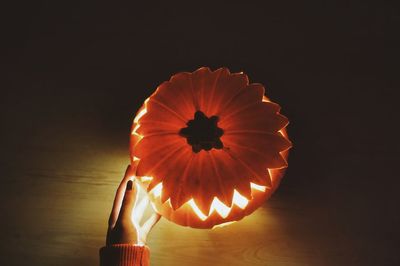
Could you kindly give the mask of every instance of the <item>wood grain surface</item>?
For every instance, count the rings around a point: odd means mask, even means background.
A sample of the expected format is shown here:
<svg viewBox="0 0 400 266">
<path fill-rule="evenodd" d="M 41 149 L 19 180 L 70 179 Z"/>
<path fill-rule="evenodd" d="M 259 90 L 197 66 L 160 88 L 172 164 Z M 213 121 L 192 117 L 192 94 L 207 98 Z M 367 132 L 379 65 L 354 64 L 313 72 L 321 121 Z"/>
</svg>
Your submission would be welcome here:
<svg viewBox="0 0 400 266">
<path fill-rule="evenodd" d="M 158 4 L 133 1 L 122 3 L 107 1 L 6 1 L 0 17 L 2 26 L 0 72 L 0 260 L 0 266 L 47 265 L 98 265 L 98 249 L 104 245 L 107 221 L 116 189 L 129 162 L 128 137 L 133 116 L 143 102 L 161 82 L 180 71 L 193 71 L 202 66 L 208 66 L 214 69 L 225 65 L 233 72 L 245 71 L 251 81 L 265 84 L 268 97 L 282 105 L 282 113 L 290 119 L 288 131 L 294 146 L 289 157 L 289 167 L 280 187 L 270 200 L 252 215 L 230 226 L 213 230 L 199 230 L 181 227 L 162 219 L 149 236 L 152 266 L 394 266 L 400 265 L 399 158 L 398 81 L 398 45 L 394 45 L 399 39 L 398 28 L 393 25 L 400 17 L 395 8 L 385 1 L 348 1 L 342 4 L 336 1 L 232 1 L 228 4 L 217 0 L 210 6 L 197 1 L 176 6 L 169 1 Z"/>
<path fill-rule="evenodd" d="M 369 190 L 368 182 L 355 184 L 351 181 L 358 173 L 349 169 L 358 165 L 358 160 L 367 161 L 362 156 L 348 155 L 340 161 L 350 163 L 346 171 L 335 170 L 335 163 L 321 163 L 324 167 L 317 167 L 317 173 L 326 181 L 308 185 L 300 181 L 304 177 L 294 172 L 316 174 L 307 167 L 297 164 L 296 160 L 304 163 L 298 151 L 294 150 L 291 158 L 292 164 L 279 190 L 265 205 L 248 218 L 229 226 L 212 230 L 200 230 L 181 227 L 162 219 L 152 232 L 149 238 L 152 265 L 346 265 L 379 265 L 377 252 L 387 255 L 383 258 L 389 266 L 397 260 L 395 246 L 391 249 L 386 237 L 392 229 L 389 219 L 388 227 L 378 227 L 379 231 L 370 230 L 371 224 L 383 225 L 380 219 L 369 216 L 368 204 L 372 203 L 362 191 L 352 192 L 360 187 Z M 2 159 L 2 184 L 0 188 L 2 241 L 0 242 L 1 256 L 0 265 L 77 265 L 98 265 L 98 250 L 104 243 L 107 220 L 115 192 L 128 161 L 127 141 L 121 133 L 121 139 L 113 142 L 96 136 L 97 128 L 89 123 L 71 122 L 66 126 L 65 120 L 58 120 L 40 130 L 41 133 L 30 139 L 30 144 L 5 145 L 9 157 Z"/>
</svg>

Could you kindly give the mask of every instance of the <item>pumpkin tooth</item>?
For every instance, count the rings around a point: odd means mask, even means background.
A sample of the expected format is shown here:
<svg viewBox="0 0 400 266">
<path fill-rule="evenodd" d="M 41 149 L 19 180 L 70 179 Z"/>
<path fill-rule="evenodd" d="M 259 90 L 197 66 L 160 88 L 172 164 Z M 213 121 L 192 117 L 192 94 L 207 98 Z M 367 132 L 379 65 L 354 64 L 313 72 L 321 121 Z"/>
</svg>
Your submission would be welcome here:
<svg viewBox="0 0 400 266">
<path fill-rule="evenodd" d="M 195 203 L 200 210 L 205 216 L 209 216 L 211 205 L 214 197 L 204 196 L 205 195 L 201 195 L 193 199 Z"/>
<path fill-rule="evenodd" d="M 235 185 L 235 190 L 236 190 L 243 196 L 248 200 L 250 200 L 252 199 L 251 188 L 250 182 L 240 182 L 236 184 Z"/>
<path fill-rule="evenodd" d="M 173 210 L 180 208 L 183 204 L 189 200 L 191 195 L 187 192 L 185 188 L 186 186 L 186 181 L 189 176 L 188 176 L 192 161 L 193 161 L 193 155 L 191 155 L 183 170 L 182 175 L 177 177 L 175 182 L 174 183 L 174 190 L 172 194 L 171 192 L 171 203 Z"/>
<path fill-rule="evenodd" d="M 280 162 L 276 164 L 279 165 L 274 168 L 276 169 L 285 168 L 289 167 L 288 166 L 287 160 L 283 157 L 281 153 L 280 153 L 278 157 L 277 155 L 277 160 Z"/>
<path fill-rule="evenodd" d="M 212 154 L 209 155 L 209 160 L 211 161 L 216 178 L 217 176 L 218 190 L 218 194 L 215 195 L 218 199 L 222 201 L 226 206 L 230 206 L 232 205 L 233 195 L 234 191 L 231 189 L 232 185 L 233 184 L 229 184 L 227 185 L 229 186 L 224 186 L 228 184 L 225 184 L 224 180 L 227 180 L 228 182 L 225 183 L 230 183 L 229 182 L 229 178 L 228 180 L 222 176 L 221 176 L 219 168 L 217 166 L 216 160 Z"/>
<path fill-rule="evenodd" d="M 162 180 L 156 180 L 153 176 L 153 178 L 147 188 L 147 191 L 150 192 L 157 186 L 161 183 L 162 183 Z"/>
<path fill-rule="evenodd" d="M 155 174 L 162 177 L 163 185 L 163 191 L 161 200 L 164 202 L 168 199 L 171 199 L 171 205 L 176 206 L 182 204 L 176 202 L 174 197 L 178 191 L 182 187 L 184 180 L 181 176 L 187 171 L 188 163 L 190 159 L 190 151 L 187 149 L 180 149 L 171 156 L 169 157 L 168 164 L 156 169 Z"/>
<path fill-rule="evenodd" d="M 232 157 L 227 150 L 215 151 L 214 150 L 213 155 L 214 159 L 222 180 L 223 177 L 224 187 L 227 191 L 229 189 L 229 193 L 233 193 L 233 190 L 236 189 L 244 196 L 249 199 L 251 199 L 251 192 L 249 183 L 250 179 L 245 177 L 251 176 L 251 174 L 247 169 L 237 162 L 237 160 Z M 228 202 L 228 206 L 231 206 L 230 202 Z M 229 188 L 234 188 L 230 190 Z"/>
<path fill-rule="evenodd" d="M 243 156 L 239 156 L 240 152 L 235 152 L 232 148 L 229 152 L 229 153 L 233 158 L 246 169 L 247 169 L 250 174 L 249 177 L 263 183 L 266 184 L 267 180 L 265 177 L 267 167 L 263 159 L 260 159 L 260 156 L 256 155 L 256 156 L 251 155 Z"/>
<path fill-rule="evenodd" d="M 161 194 L 161 198 L 160 198 L 162 203 L 164 204 L 169 198 L 170 200 L 171 194 L 172 191 L 165 189 L 165 188 L 164 186 Z"/>
<path fill-rule="evenodd" d="M 289 122 L 288 118 L 281 114 L 277 114 L 276 118 L 277 118 L 276 124 L 277 122 L 277 128 L 279 128 L 279 130 L 283 128 L 288 127 L 286 126 L 290 123 Z"/>
<path fill-rule="evenodd" d="M 272 186 L 272 182 L 268 169 L 266 169 L 265 174 L 266 175 L 262 178 L 259 177 L 261 176 L 254 175 L 250 177 L 250 182 L 254 183 L 258 185 L 265 186 L 271 188 Z"/>
</svg>

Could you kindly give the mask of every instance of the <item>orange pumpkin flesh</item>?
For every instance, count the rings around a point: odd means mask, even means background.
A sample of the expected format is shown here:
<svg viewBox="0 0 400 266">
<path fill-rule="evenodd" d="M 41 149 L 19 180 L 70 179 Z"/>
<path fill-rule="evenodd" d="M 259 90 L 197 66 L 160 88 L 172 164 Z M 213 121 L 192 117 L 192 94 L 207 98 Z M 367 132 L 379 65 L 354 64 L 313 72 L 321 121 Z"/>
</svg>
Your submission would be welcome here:
<svg viewBox="0 0 400 266">
<path fill-rule="evenodd" d="M 201 68 L 192 73 L 185 72 L 174 75 L 169 81 L 162 83 L 146 101 L 135 117 L 132 128 L 130 151 L 132 163 L 136 165 L 136 175 L 143 186 L 147 189 L 154 207 L 161 215 L 175 223 L 196 228 L 211 228 L 217 225 L 241 219 L 255 210 L 270 196 L 277 187 L 287 165 L 286 160 L 291 143 L 288 139 L 285 128 L 288 123 L 287 118 L 279 114 L 280 107 L 264 96 L 264 87 L 259 84 L 249 84 L 247 76 L 242 73 L 232 74 L 225 67 L 212 72 L 209 68 Z"/>
</svg>

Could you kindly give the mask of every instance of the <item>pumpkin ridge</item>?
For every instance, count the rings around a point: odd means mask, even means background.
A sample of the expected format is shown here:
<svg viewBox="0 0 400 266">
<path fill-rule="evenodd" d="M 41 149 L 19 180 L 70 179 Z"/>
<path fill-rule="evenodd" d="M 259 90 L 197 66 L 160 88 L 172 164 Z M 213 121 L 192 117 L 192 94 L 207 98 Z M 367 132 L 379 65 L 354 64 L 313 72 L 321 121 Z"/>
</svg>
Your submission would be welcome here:
<svg viewBox="0 0 400 266">
<path fill-rule="evenodd" d="M 225 70 L 227 70 L 226 68 L 221 68 L 215 71 L 216 73 L 217 71 L 217 76 L 216 76 L 214 81 L 213 84 L 210 95 L 206 110 L 205 111 L 206 115 L 209 115 L 210 103 L 214 102 L 213 101 L 214 96 L 216 88 L 216 86 L 222 74 Z M 228 76 L 230 74 L 228 69 Z M 204 92 L 204 89 L 203 90 Z"/>
<path fill-rule="evenodd" d="M 259 102 L 253 102 L 246 105 L 244 105 L 241 107 L 237 109 L 233 112 L 232 112 L 225 116 L 222 116 L 222 119 L 227 120 L 231 118 L 231 117 L 236 115 L 236 114 L 245 110 L 253 106 L 254 105 L 256 105 L 262 103 L 261 101 Z"/>
<path fill-rule="evenodd" d="M 272 102 L 264 102 L 260 100 L 259 102 L 254 102 L 244 105 L 241 107 L 237 109 L 233 112 L 232 112 L 225 116 L 223 116 L 223 119 L 228 120 L 233 118 L 230 118 L 241 112 L 249 108 L 253 107 L 253 105 L 255 105 L 259 104 L 260 106 L 267 105 L 278 105 Z M 279 115 L 279 110 L 277 111 L 272 113 L 268 113 L 268 114 L 273 115 Z"/>
<path fill-rule="evenodd" d="M 179 189 L 179 186 L 175 185 L 176 181 L 180 182 L 182 175 L 181 176 L 182 170 L 183 169 L 184 171 L 187 167 L 187 164 L 186 164 L 188 160 L 185 160 L 185 156 L 188 154 L 183 151 L 177 154 L 172 159 L 170 156 L 171 160 L 174 160 L 181 164 L 176 166 L 180 171 L 175 174 L 171 171 L 165 171 L 162 180 L 163 178 L 163 186 L 161 192 L 161 200 L 163 203 L 169 199 L 170 201 L 171 207 L 175 210 L 177 203 L 176 199 L 174 195 L 176 195 L 176 189 Z M 182 168 L 179 166 L 183 166 Z"/>
<path fill-rule="evenodd" d="M 177 135 L 177 133 L 178 132 L 174 131 L 170 130 L 172 131 L 163 131 L 151 133 L 147 133 L 146 136 L 147 137 L 161 136 L 166 135 Z"/>
<path fill-rule="evenodd" d="M 248 199 L 251 199 L 251 191 L 250 184 L 250 180 L 248 177 L 249 182 L 242 182 L 243 176 L 244 175 L 237 175 L 233 174 L 233 177 L 235 181 L 233 188 L 234 189 L 235 189 L 242 195 Z M 236 163 L 237 160 L 232 156 L 229 153 L 227 149 L 223 149 L 222 152 L 232 160 L 232 162 Z M 230 169 L 232 169 L 231 166 L 229 166 L 225 165 Z M 243 184 L 247 184 L 245 185 L 243 187 Z"/>
<path fill-rule="evenodd" d="M 180 200 L 180 197 L 179 197 L 182 192 L 183 188 L 182 188 L 185 183 L 188 176 L 189 169 L 193 160 L 193 156 L 192 155 L 184 170 L 182 175 L 179 179 L 179 183 L 177 186 L 177 192 L 176 192 L 172 194 L 177 194 L 176 197 L 170 196 L 170 200 L 172 208 L 175 210 L 179 208 L 185 203 L 188 201 L 184 201 Z M 190 195 L 189 198 L 192 197 L 192 193 L 185 193 L 186 195 Z"/>
<path fill-rule="evenodd" d="M 185 147 L 176 147 L 178 148 L 174 149 L 166 154 L 162 159 L 158 161 L 155 165 L 146 171 L 148 173 L 153 171 L 156 169 L 168 159 L 173 155 L 184 148 Z M 148 157 L 152 155 L 149 155 L 147 156 L 143 158 L 139 158 L 140 161 L 139 162 L 137 170 L 139 170 L 140 164 L 144 162 L 141 160 L 144 160 Z M 154 176 L 150 174 L 142 174 L 144 175 L 137 174 L 140 176 Z"/>
<path fill-rule="evenodd" d="M 141 126 L 153 126 L 153 124 L 162 125 L 174 126 L 177 127 L 175 124 L 164 120 L 164 121 L 157 120 L 147 121 L 143 121 L 141 120 L 137 123 Z"/>
<path fill-rule="evenodd" d="M 152 95 L 152 98 L 158 101 L 163 103 L 170 108 L 174 110 L 184 118 L 186 112 L 190 109 L 194 109 L 193 102 L 193 98 L 189 90 L 185 93 L 182 82 L 174 80 L 175 81 L 165 81 L 157 88 L 157 92 Z"/>
<path fill-rule="evenodd" d="M 232 102 L 234 100 L 240 95 L 245 92 L 246 89 L 250 86 L 254 84 L 257 84 L 258 86 L 258 83 L 250 83 L 252 84 L 247 84 L 247 86 L 246 86 L 240 90 L 237 91 L 236 94 L 233 95 L 229 100 L 224 103 L 224 105 L 219 109 L 221 110 L 225 110 Z M 261 84 L 260 85 L 264 88 Z M 264 90 L 265 92 L 265 89 Z M 261 99 L 262 101 L 262 98 Z"/>
<path fill-rule="evenodd" d="M 152 102 L 157 104 L 166 110 L 173 114 L 178 118 L 183 121 L 186 122 L 186 119 L 184 118 L 179 114 L 163 103 L 156 99 L 151 99 L 151 103 Z"/>
<path fill-rule="evenodd" d="M 227 75 L 222 75 L 218 81 L 216 85 L 216 90 L 214 94 L 213 103 L 213 108 L 209 109 L 209 114 L 216 114 L 223 113 L 225 108 L 228 104 L 231 101 L 246 88 L 249 86 L 249 80 L 246 74 L 240 72 L 238 73 L 230 73 Z"/>
<path fill-rule="evenodd" d="M 191 92 L 193 100 L 193 104 L 195 108 L 195 110 L 200 110 L 200 107 L 198 101 L 198 97 L 196 97 L 196 93 L 194 92 L 194 88 L 192 74 L 190 76 L 190 84 Z"/>
<path fill-rule="evenodd" d="M 272 181 L 269 174 L 268 168 L 266 168 L 266 172 L 265 172 L 264 176 L 258 173 L 253 169 L 244 161 L 241 158 L 237 157 L 229 151 L 228 154 L 237 161 L 241 164 L 252 173 L 253 173 L 254 177 L 252 178 L 255 178 L 261 182 L 263 186 L 272 187 Z"/>
<path fill-rule="evenodd" d="M 212 154 L 209 154 L 210 159 L 215 173 L 217 177 L 218 185 L 222 194 L 222 199 L 216 195 L 218 198 L 220 200 L 228 207 L 232 205 L 233 197 L 233 193 L 232 191 L 232 196 L 226 195 L 223 184 L 222 183 L 223 178 L 221 176 L 216 166 L 215 158 L 214 158 Z"/>
<path fill-rule="evenodd" d="M 135 144 L 133 148 L 135 150 L 139 150 L 135 153 L 139 159 L 146 157 L 150 155 L 150 152 L 146 153 L 148 155 L 142 156 L 144 155 L 140 155 L 141 151 L 146 143 L 147 142 L 155 142 L 157 141 L 153 140 L 161 137 L 156 135 L 150 136 L 146 136 L 141 139 Z M 151 154 L 158 152 L 162 149 L 169 147 L 173 148 L 173 147 L 178 145 L 180 141 L 179 137 L 175 138 L 170 142 L 165 142 L 165 141 L 159 145 L 154 145 L 153 149 L 151 150 Z M 165 136 L 167 135 L 162 135 Z"/>
<path fill-rule="evenodd" d="M 232 145 L 241 148 L 242 148 L 255 153 L 263 157 L 264 157 L 264 154 L 261 152 L 253 148 L 248 146 L 235 143 L 231 142 L 229 142 L 231 146 Z M 283 167 L 287 167 L 287 163 L 285 160 L 285 165 L 281 167 L 266 167 L 269 169 L 278 169 Z M 282 151 L 284 151 L 285 150 L 280 150 L 280 151 L 275 151 L 275 153 L 276 153 L 282 158 L 279 154 Z"/>
<path fill-rule="evenodd" d="M 227 120 L 225 117 L 221 117 L 221 127 L 228 132 L 231 130 L 236 130 L 249 129 L 262 130 L 266 132 L 276 133 L 286 127 L 288 123 L 287 118 L 279 113 L 271 112 L 272 111 L 264 108 L 272 107 L 263 102 L 259 105 L 253 105 L 252 110 L 248 110 L 247 112 L 236 113 L 234 117 L 229 117 Z"/>
<path fill-rule="evenodd" d="M 266 132 L 251 133 L 245 132 L 247 133 L 241 133 L 225 134 L 222 138 L 224 142 L 233 144 L 239 147 L 244 147 L 242 146 L 251 147 L 254 149 L 260 148 L 261 153 L 261 145 L 263 148 L 263 153 L 266 149 L 278 152 L 284 151 L 291 147 L 292 143 L 285 138 L 279 131 L 278 131 L 274 133 Z M 252 146 L 247 146 L 248 142 L 243 142 L 244 140 L 249 138 L 250 134 L 254 144 L 255 143 L 259 143 L 258 147 Z"/>
<path fill-rule="evenodd" d="M 242 130 L 226 130 L 228 131 L 224 132 L 224 135 L 233 135 L 250 134 L 259 134 L 272 135 L 276 136 L 276 133 L 269 132 L 260 130 L 244 129 Z M 279 132 L 279 131 L 280 130 L 276 131 Z"/>
</svg>

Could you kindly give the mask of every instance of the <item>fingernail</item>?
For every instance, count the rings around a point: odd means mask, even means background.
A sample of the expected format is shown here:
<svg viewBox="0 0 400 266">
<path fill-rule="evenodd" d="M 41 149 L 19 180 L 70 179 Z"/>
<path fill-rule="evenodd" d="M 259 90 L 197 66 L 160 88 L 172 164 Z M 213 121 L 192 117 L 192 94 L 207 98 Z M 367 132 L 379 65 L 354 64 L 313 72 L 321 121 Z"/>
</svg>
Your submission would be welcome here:
<svg viewBox="0 0 400 266">
<path fill-rule="evenodd" d="M 126 189 L 128 190 L 132 190 L 133 186 L 133 184 L 132 180 L 130 180 L 127 182 L 127 186 Z"/>
</svg>

